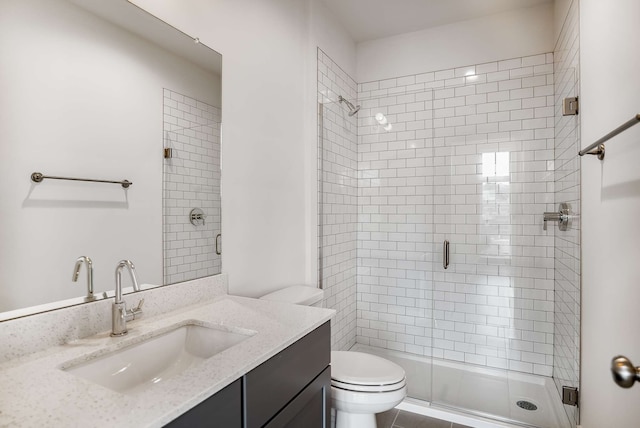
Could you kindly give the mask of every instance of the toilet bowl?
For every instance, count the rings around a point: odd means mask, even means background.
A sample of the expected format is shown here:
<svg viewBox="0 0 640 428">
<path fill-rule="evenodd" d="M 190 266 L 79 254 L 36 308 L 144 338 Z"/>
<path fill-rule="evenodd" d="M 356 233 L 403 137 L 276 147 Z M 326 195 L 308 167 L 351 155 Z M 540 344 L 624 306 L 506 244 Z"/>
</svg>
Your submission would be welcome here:
<svg viewBox="0 0 640 428">
<path fill-rule="evenodd" d="M 406 396 L 406 382 L 404 370 L 396 364 L 374 355 L 359 352 L 347 351 L 332 351 L 331 356 L 331 380 L 332 406 L 335 410 L 336 428 L 376 428 L 375 414 L 389 410 L 399 404 Z"/>
<path fill-rule="evenodd" d="M 406 382 L 404 370 L 395 363 L 374 355 L 359 352 L 347 351 L 332 351 L 331 356 L 331 400 L 335 418 L 336 428 L 376 428 L 376 421 L 375 414 L 389 410 L 399 404 L 406 396 Z M 261 297 L 265 300 L 284 301 L 291 303 L 315 306 L 320 306 L 322 302 L 323 290 L 308 286 L 298 285 L 279 290 Z"/>
</svg>

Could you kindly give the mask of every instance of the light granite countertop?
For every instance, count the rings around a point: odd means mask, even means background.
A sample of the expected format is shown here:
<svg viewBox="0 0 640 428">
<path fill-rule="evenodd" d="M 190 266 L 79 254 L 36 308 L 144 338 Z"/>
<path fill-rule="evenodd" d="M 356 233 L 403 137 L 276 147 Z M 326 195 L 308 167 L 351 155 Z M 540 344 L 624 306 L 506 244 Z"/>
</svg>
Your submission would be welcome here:
<svg viewBox="0 0 640 428">
<path fill-rule="evenodd" d="M 108 331 L 8 361 L 0 365 L 0 426 L 77 426 L 160 427 L 203 401 L 330 319 L 335 314 L 332 310 L 225 295 L 209 301 L 145 319 L 128 322 L 129 334 L 125 337 L 111 338 Z M 60 369 L 134 344 L 183 324 L 185 320 L 218 325 L 228 328 L 255 331 L 254 335 L 240 343 L 171 377 L 136 395 L 121 394 Z"/>
</svg>

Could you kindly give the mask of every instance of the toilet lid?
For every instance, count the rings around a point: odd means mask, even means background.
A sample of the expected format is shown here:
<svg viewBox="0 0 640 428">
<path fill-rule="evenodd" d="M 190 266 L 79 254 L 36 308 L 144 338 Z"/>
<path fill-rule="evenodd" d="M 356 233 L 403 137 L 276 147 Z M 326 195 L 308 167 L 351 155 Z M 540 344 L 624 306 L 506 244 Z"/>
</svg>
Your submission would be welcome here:
<svg viewBox="0 0 640 428">
<path fill-rule="evenodd" d="M 274 301 L 279 301 L 302 305 L 306 305 L 310 306 L 322 300 L 324 295 L 324 290 L 305 285 L 294 285 L 281 289 L 260 297 L 260 299 Z"/>
<path fill-rule="evenodd" d="M 341 383 L 360 385 L 385 385 L 396 384 L 403 381 L 405 377 L 405 372 L 401 367 L 394 363 L 383 358 L 370 354 L 358 352 L 346 351 L 333 351 L 331 354 L 331 375 L 332 379 Z"/>
<path fill-rule="evenodd" d="M 406 385 L 406 379 L 402 379 L 400 382 L 391 384 L 383 385 L 364 385 L 340 382 L 334 379 L 331 379 L 331 386 L 337 388 L 348 391 L 360 392 L 373 393 L 390 392 L 397 391 L 403 389 Z"/>
</svg>

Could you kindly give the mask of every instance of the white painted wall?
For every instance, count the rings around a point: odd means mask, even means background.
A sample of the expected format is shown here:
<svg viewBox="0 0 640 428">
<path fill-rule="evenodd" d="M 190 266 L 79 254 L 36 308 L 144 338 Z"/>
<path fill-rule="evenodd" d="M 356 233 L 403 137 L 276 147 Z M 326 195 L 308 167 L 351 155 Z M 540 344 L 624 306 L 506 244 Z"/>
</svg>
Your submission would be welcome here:
<svg viewBox="0 0 640 428">
<path fill-rule="evenodd" d="M 569 12 L 570 7 L 572 3 L 572 0 L 554 0 L 553 5 L 553 16 L 554 22 L 553 26 L 554 42 L 557 42 L 563 27 L 565 21 Z"/>
<path fill-rule="evenodd" d="M 377 80 L 452 68 L 550 52 L 553 51 L 553 4 L 545 4 L 531 8 L 518 10 L 400 35 L 357 44 L 357 82 L 362 83 Z"/>
<path fill-rule="evenodd" d="M 640 420 L 640 388 L 636 386 L 629 390 L 623 390 L 613 383 L 609 370 L 611 358 L 619 354 L 627 356 L 636 365 L 640 365 L 640 340 L 635 332 L 640 319 L 637 303 L 640 299 L 640 188 L 640 125 L 616 137 L 607 144 L 606 159 L 602 163 L 590 155 L 582 159 L 582 381 L 581 425 L 586 428 L 611 427 L 636 427 Z M 638 76 L 640 69 L 640 57 L 633 48 L 640 37 L 640 3 L 636 0 L 621 0 L 614 2 L 595 0 L 581 0 L 581 82 L 582 148 L 588 145 L 640 112 L 640 83 Z"/>
<path fill-rule="evenodd" d="M 320 46 L 353 71 L 355 46 L 326 10 L 314 0 L 273 0 L 221 1 L 135 0 L 138 5 L 187 33 L 200 39 L 223 54 L 223 168 L 222 189 L 223 271 L 230 273 L 230 293 L 257 296 L 282 286 L 300 283 L 315 284 L 317 267 L 316 209 L 316 90 L 316 45 Z"/>
<path fill-rule="evenodd" d="M 316 65 L 317 47 L 319 47 L 346 73 L 353 79 L 356 75 L 356 44 L 343 26 L 337 20 L 333 14 L 325 5 L 323 1 L 319 0 L 309 0 L 310 21 L 309 48 L 311 52 L 313 71 L 314 76 L 317 71 Z"/>
<path fill-rule="evenodd" d="M 0 181 L 3 187 L 0 203 L 0 311 L 84 295 L 86 291 L 84 267 L 78 283 L 71 283 L 72 270 L 77 256 L 85 255 L 94 259 L 96 291 L 113 290 L 114 270 L 119 259 L 128 258 L 135 262 L 140 282 L 162 284 L 162 160 L 160 156 L 163 138 L 163 88 L 167 87 L 215 104 L 220 88 L 211 83 L 216 78 L 202 69 L 189 66 L 183 61 L 137 36 L 123 34 L 122 30 L 91 15 L 67 2 L 40 0 L 19 1 L 11 0 L 0 3 Z M 134 185 L 126 191 L 116 185 L 51 181 L 35 184 L 28 179 L 33 171 L 54 175 L 133 181 Z"/>
</svg>

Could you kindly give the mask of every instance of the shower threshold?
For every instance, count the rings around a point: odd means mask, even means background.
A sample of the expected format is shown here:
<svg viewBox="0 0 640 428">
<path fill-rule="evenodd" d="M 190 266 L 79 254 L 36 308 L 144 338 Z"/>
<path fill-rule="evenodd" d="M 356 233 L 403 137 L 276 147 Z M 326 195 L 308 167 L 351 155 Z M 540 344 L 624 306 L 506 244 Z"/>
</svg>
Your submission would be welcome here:
<svg viewBox="0 0 640 428">
<path fill-rule="evenodd" d="M 396 351 L 357 344 L 350 350 L 378 355 L 392 361 L 404 368 L 407 376 L 408 396 L 397 408 L 402 410 L 477 428 L 511 427 L 570 428 L 571 426 L 561 403 L 559 395 L 551 378 L 523 373 L 437 359 Z"/>
</svg>

